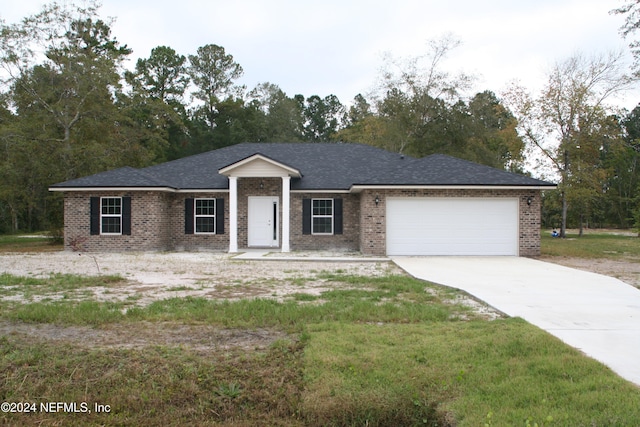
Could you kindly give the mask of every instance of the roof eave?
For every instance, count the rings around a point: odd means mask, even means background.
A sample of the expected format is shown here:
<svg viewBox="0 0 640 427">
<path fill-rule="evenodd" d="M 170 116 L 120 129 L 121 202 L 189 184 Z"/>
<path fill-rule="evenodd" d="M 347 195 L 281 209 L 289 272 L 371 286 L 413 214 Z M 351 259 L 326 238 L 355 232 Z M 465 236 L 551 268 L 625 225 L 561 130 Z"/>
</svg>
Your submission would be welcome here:
<svg viewBox="0 0 640 427">
<path fill-rule="evenodd" d="M 52 192 L 93 191 L 150 191 L 173 192 L 178 191 L 174 188 L 164 186 L 78 186 L 62 187 L 52 186 L 47 189 Z"/>
<path fill-rule="evenodd" d="M 557 184 L 541 185 L 476 185 L 464 184 L 442 185 L 419 185 L 407 184 L 403 185 L 391 184 L 375 184 L 371 185 L 367 184 L 356 184 L 351 187 L 351 192 L 360 192 L 364 190 L 382 190 L 405 189 L 436 189 L 471 190 L 512 190 L 516 189 L 521 190 L 544 190 L 557 188 Z"/>
</svg>

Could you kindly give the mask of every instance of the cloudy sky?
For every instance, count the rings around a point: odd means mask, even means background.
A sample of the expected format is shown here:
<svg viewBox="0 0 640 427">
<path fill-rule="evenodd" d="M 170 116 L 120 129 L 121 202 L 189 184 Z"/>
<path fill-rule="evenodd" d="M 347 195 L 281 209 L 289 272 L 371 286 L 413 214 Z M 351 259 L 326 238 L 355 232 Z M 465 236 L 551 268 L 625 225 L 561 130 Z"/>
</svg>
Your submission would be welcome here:
<svg viewBox="0 0 640 427">
<path fill-rule="evenodd" d="M 217 44 L 224 47 L 245 70 L 242 81 L 249 89 L 262 82 L 276 83 L 290 96 L 300 93 L 306 96 L 336 94 L 343 103 L 349 103 L 357 93 L 366 94 L 374 87 L 385 51 L 397 57 L 417 56 L 426 52 L 427 42 L 450 33 L 463 44 L 452 52 L 445 64 L 448 69 L 478 75 L 474 90 L 491 90 L 499 94 L 510 81 L 517 80 L 532 90 L 540 87 L 546 70 L 555 63 L 576 53 L 595 54 L 626 48 L 627 44 L 618 33 L 625 18 L 608 13 L 627 0 L 385 0 L 180 0 L 103 0 L 101 16 L 117 18 L 112 28 L 114 36 L 134 50 L 133 58 L 148 57 L 153 46 L 167 45 L 184 55 L 194 54 L 199 46 Z M 38 12 L 45 1 L 23 0 L 2 6 L 0 17 L 8 23 L 18 22 L 22 17 Z M 631 94 L 619 104 L 633 108 L 640 99 L 639 94 Z"/>
</svg>

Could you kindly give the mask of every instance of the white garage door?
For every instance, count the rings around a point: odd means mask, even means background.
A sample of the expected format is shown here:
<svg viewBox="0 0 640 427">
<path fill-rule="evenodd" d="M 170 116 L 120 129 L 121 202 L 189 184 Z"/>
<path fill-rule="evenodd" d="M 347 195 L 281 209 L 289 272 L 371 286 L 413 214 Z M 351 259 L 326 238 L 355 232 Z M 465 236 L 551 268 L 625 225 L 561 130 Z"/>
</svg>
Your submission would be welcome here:
<svg viewBox="0 0 640 427">
<path fill-rule="evenodd" d="M 387 199 L 387 219 L 386 242 L 388 255 L 518 255 L 518 200 L 514 198 L 413 198 L 396 199 Z"/>
</svg>

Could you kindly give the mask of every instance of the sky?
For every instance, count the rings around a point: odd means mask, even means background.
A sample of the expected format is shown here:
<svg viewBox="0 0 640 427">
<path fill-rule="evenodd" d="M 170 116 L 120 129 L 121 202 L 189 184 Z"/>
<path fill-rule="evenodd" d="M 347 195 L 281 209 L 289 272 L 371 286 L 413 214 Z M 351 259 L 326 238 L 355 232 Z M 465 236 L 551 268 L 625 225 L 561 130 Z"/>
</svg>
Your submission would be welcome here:
<svg viewBox="0 0 640 427">
<path fill-rule="evenodd" d="M 385 52 L 397 58 L 416 57 L 426 53 L 428 42 L 449 33 L 462 44 L 451 52 L 443 67 L 452 72 L 462 71 L 477 76 L 470 94 L 489 89 L 498 95 L 514 80 L 534 92 L 543 86 L 545 73 L 553 64 L 564 60 L 577 53 L 592 55 L 627 49 L 627 44 L 618 31 L 625 17 L 608 13 L 628 1 L 624 0 L 352 0 L 103 0 L 100 16 L 116 18 L 111 33 L 122 43 L 133 49 L 129 68 L 133 67 L 137 58 L 148 58 L 153 47 L 168 46 L 183 55 L 195 54 L 198 47 L 211 44 L 222 46 L 245 70 L 240 82 L 250 89 L 263 81 L 276 84 L 289 95 L 336 95 L 343 104 L 349 104 L 357 94 L 368 95 L 379 79 Z M 24 17 L 38 12 L 46 2 L 35 0 L 1 0 L 5 3 L 0 9 L 0 17 L 7 23 L 16 23 Z M 634 91 L 615 103 L 630 109 L 640 102 L 640 93 Z"/>
</svg>

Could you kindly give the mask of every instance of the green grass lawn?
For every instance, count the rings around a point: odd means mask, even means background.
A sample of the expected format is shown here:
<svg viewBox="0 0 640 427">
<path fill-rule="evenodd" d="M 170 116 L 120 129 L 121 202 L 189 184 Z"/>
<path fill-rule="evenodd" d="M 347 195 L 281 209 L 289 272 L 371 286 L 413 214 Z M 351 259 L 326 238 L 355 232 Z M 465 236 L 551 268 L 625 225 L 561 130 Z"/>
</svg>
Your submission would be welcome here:
<svg viewBox="0 0 640 427">
<path fill-rule="evenodd" d="M 456 292 L 403 276 L 372 278 L 321 273 L 317 275 L 345 285 L 317 296 L 298 294 L 283 302 L 263 299 L 220 301 L 201 298 L 174 298 L 135 308 L 123 303 L 106 303 L 68 299 L 20 302 L 13 297 L 28 291 L 31 297 L 58 292 L 74 292 L 92 285 L 108 286 L 121 278 L 55 276 L 50 279 L 17 278 L 3 274 L 0 279 L 0 321 L 92 328 L 96 331 L 114 326 L 151 333 L 149 324 L 215 325 L 219 328 L 252 331 L 262 327 L 286 333 L 266 349 L 236 348 L 203 351 L 193 347 L 156 343 L 137 349 L 93 347 L 15 333 L 0 336 L 0 402 L 86 402 L 92 409 L 94 404 L 109 405 L 109 412 L 73 413 L 0 413 L 0 425 L 110 425 L 153 426 L 157 425 L 292 426 L 448 426 L 634 426 L 640 418 L 640 389 L 548 334 L 519 319 L 483 320 L 468 308 L 451 302 Z"/>
<path fill-rule="evenodd" d="M 0 252 L 48 252 L 61 250 L 63 246 L 61 243 L 51 238 L 44 233 L 36 233 L 28 235 L 18 234 L 0 234 Z"/>
<path fill-rule="evenodd" d="M 541 249 L 542 255 L 587 258 L 629 259 L 640 263 L 640 238 L 636 236 L 624 235 L 601 232 L 585 234 L 580 237 L 576 234 L 568 233 L 566 239 L 552 238 L 549 232 L 542 232 Z"/>
</svg>

